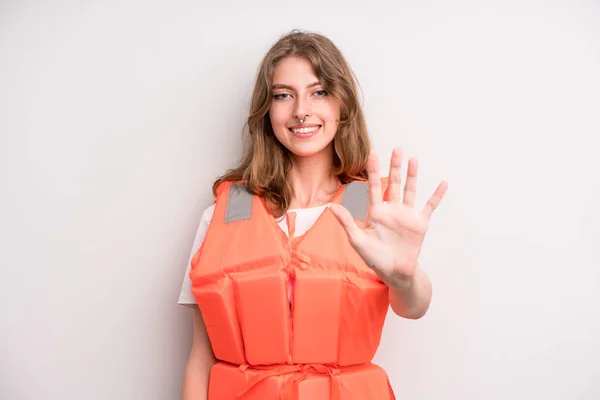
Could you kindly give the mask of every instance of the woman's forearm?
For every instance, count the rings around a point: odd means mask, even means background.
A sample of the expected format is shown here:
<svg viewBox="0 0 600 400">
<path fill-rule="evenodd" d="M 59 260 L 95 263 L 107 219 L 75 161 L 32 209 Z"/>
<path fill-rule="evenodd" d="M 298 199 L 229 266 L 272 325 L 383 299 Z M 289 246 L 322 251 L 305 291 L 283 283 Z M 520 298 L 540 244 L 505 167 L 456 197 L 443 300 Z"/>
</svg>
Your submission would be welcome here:
<svg viewBox="0 0 600 400">
<path fill-rule="evenodd" d="M 389 289 L 389 298 L 390 304 L 394 313 L 402 317 L 412 319 L 418 319 L 425 315 L 430 305 L 432 294 L 432 287 L 431 282 L 427 274 L 417 265 L 414 275 L 409 279 L 398 277 L 391 277 L 386 283 Z"/>
</svg>

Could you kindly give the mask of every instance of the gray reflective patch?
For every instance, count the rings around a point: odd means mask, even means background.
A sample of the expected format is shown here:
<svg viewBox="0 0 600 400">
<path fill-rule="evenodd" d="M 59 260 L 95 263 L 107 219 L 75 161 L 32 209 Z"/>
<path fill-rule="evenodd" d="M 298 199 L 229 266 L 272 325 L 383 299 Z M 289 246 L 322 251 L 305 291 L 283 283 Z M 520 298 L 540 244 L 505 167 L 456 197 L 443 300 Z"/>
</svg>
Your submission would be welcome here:
<svg viewBox="0 0 600 400">
<path fill-rule="evenodd" d="M 228 199 L 226 206 L 225 217 L 225 223 L 250 219 L 253 199 L 253 195 L 246 190 L 244 184 L 230 184 Z"/>
<path fill-rule="evenodd" d="M 369 187 L 367 182 L 354 181 L 346 185 L 343 193 L 342 204 L 352 215 L 355 219 L 364 221 L 367 216 L 369 196 Z"/>
</svg>

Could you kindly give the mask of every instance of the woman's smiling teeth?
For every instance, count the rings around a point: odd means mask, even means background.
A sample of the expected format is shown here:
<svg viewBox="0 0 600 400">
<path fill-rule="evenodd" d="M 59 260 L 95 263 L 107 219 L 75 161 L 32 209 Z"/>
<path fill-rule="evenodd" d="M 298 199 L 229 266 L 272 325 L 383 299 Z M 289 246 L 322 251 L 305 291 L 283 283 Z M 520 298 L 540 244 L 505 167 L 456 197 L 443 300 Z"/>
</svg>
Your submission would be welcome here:
<svg viewBox="0 0 600 400">
<path fill-rule="evenodd" d="M 310 133 L 315 131 L 320 127 L 318 126 L 312 126 L 314 127 L 298 128 L 291 128 L 290 130 L 295 133 L 301 134 Z"/>
</svg>

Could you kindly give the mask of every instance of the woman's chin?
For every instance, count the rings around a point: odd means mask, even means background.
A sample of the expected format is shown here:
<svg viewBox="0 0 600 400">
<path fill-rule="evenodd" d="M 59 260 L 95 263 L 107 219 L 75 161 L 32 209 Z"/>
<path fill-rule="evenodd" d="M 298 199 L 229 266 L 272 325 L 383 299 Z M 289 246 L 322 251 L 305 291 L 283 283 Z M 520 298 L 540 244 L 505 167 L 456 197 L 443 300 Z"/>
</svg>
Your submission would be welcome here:
<svg viewBox="0 0 600 400">
<path fill-rule="evenodd" d="M 327 152 L 327 157 L 331 157 L 330 150 L 331 144 L 313 143 L 306 143 L 299 145 L 292 145 L 287 149 L 296 157 L 308 158 L 326 154 Z"/>
</svg>

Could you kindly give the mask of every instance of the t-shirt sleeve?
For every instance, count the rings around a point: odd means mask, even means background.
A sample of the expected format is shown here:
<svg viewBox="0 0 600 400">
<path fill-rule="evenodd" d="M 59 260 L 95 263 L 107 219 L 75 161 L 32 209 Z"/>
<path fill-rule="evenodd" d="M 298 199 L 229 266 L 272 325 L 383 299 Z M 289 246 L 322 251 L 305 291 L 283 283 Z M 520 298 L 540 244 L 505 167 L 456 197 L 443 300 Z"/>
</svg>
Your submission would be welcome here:
<svg viewBox="0 0 600 400">
<path fill-rule="evenodd" d="M 214 213 L 215 204 L 213 204 L 204 211 L 201 218 L 193 243 L 188 260 L 178 301 L 178 305 L 193 305 L 197 304 L 196 300 L 191 291 L 191 282 L 189 275 L 191 268 L 191 260 L 202 244 L 207 232 Z"/>
</svg>

